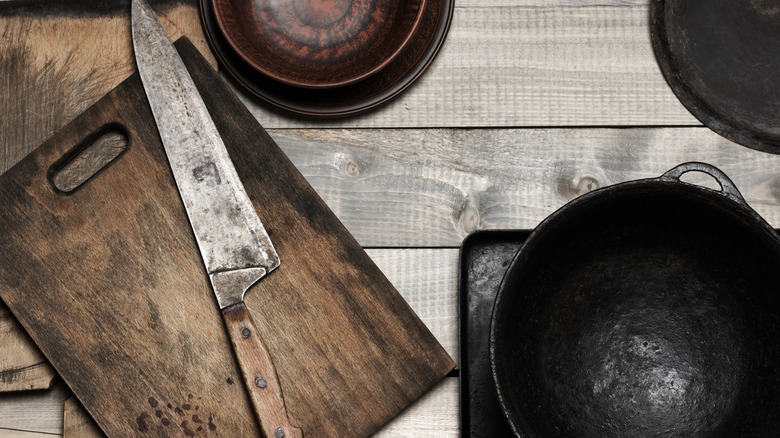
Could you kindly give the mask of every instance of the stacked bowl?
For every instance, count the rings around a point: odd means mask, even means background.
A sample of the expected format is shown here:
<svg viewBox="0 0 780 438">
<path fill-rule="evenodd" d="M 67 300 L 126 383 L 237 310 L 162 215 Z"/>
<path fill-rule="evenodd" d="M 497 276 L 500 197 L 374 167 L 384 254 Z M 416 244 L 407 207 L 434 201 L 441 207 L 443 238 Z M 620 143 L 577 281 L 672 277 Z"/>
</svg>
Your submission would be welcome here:
<svg viewBox="0 0 780 438">
<path fill-rule="evenodd" d="M 426 70 L 437 53 L 447 33 L 452 16 L 453 0 L 257 0 L 250 2 L 235 0 L 201 0 L 201 17 L 211 46 L 226 71 L 245 89 L 265 103 L 289 113 L 313 117 L 336 117 L 356 114 L 384 104 L 402 92 Z"/>
</svg>

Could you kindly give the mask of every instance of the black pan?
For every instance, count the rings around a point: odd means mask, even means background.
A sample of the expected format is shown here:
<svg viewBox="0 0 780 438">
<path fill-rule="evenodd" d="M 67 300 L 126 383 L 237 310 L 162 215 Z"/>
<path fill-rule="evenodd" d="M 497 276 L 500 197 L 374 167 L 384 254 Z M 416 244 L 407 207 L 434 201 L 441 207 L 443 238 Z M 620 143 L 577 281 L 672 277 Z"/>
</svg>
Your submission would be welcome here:
<svg viewBox="0 0 780 438">
<path fill-rule="evenodd" d="M 601 189 L 575 199 L 542 222 L 514 258 L 500 288 L 491 320 L 490 352 L 493 375 L 501 407 L 515 435 L 527 437 L 780 437 L 780 242 L 773 229 L 748 206 L 734 184 L 719 170 L 704 163 L 686 163 L 655 179 L 633 181 Z M 713 176 L 721 186 L 721 191 L 681 182 L 681 174 L 697 170 Z"/>
<path fill-rule="evenodd" d="M 780 0 L 651 0 L 650 5 L 651 39 L 656 59 L 665 79 L 684 106 L 706 126 L 732 141 L 762 151 L 780 154 L 780 82 L 777 78 L 780 70 Z"/>
</svg>

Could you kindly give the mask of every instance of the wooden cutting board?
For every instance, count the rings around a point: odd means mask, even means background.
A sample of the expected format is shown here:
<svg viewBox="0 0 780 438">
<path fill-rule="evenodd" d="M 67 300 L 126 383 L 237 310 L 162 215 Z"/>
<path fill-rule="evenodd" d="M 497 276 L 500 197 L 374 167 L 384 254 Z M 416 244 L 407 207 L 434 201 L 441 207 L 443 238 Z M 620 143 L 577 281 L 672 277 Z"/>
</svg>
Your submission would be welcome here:
<svg viewBox="0 0 780 438">
<path fill-rule="evenodd" d="M 208 280 L 138 78 L 134 74 L 0 178 L 0 273 L 0 296 L 106 434 L 110 436 L 172 436 L 210 434 L 232 437 L 257 435 L 257 429 Z M 188 41 L 183 38 L 176 44 L 217 124 L 240 175 L 283 262 L 280 267 L 248 291 L 246 300 L 277 369 L 291 418 L 309 436 L 366 436 L 383 425 L 447 374 L 456 365 L 394 288 L 267 134 Z M 84 174 L 84 168 L 109 151 L 123 151 L 87 181 L 66 194 L 54 187 L 69 189 L 68 174 Z"/>
<path fill-rule="evenodd" d="M 135 71 L 130 32 L 130 4 L 124 0 L 84 0 L 77 2 L 58 0 L 37 0 L 18 2 L 0 2 L 0 77 L 12 77 L 13 81 L 0 81 L 0 119 L 3 127 L 0 139 L 0 173 L 5 171 L 121 82 Z M 48 388 L 55 373 L 4 304 L 0 300 L 0 392 Z M 153 2 L 158 17 L 173 39 L 186 35 L 209 61 L 215 67 L 216 61 L 211 53 L 200 23 L 197 0 L 159 0 Z"/>
</svg>

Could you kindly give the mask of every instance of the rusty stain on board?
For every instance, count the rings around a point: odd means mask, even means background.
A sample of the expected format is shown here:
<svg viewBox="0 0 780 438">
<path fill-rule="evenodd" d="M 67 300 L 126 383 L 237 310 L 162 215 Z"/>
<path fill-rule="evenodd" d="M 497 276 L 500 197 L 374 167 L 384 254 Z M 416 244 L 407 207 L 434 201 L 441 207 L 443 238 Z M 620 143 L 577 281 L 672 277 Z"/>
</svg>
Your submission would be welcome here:
<svg viewBox="0 0 780 438">
<path fill-rule="evenodd" d="M 143 412 L 136 420 L 137 421 L 138 429 L 141 432 L 146 433 L 150 430 L 146 422 L 146 419 L 150 417 L 147 413 Z"/>
<path fill-rule="evenodd" d="M 188 421 L 184 421 L 179 425 L 182 427 L 183 431 L 186 436 L 191 437 L 195 436 L 195 432 L 190 429 L 189 428 L 187 422 Z"/>
<path fill-rule="evenodd" d="M 154 416 L 158 418 L 162 426 L 167 427 L 171 425 L 171 420 L 165 414 L 163 406 L 167 406 L 167 408 L 182 417 L 186 417 L 185 410 L 199 410 L 201 406 L 190 403 L 184 403 L 180 406 L 175 406 L 171 403 L 163 404 L 153 397 L 148 397 L 147 402 L 153 408 L 163 407 L 154 411 Z M 179 424 L 184 435 L 190 437 L 194 436 L 200 432 L 206 432 L 204 425 L 204 420 L 197 414 L 191 417 L 192 422 L 198 426 L 193 431 L 194 425 L 190 427 L 188 420 L 184 419 Z M 136 419 L 139 432 L 147 433 L 151 431 L 151 424 L 147 421 L 153 418 L 148 412 L 142 412 Z M 217 428 L 213 421 L 213 416 L 209 416 L 207 426 L 209 431 L 215 431 Z M 191 393 L 187 395 L 187 401 L 195 400 L 196 396 Z M 203 397 L 197 397 L 200 401 Z"/>
</svg>

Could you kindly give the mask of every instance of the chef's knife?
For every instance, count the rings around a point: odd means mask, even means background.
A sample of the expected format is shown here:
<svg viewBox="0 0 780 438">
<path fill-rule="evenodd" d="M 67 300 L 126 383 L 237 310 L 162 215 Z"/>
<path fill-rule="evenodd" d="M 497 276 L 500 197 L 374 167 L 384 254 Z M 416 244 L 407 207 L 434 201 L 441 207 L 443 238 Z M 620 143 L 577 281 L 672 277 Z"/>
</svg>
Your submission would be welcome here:
<svg viewBox="0 0 780 438">
<path fill-rule="evenodd" d="M 215 125 L 185 66 L 153 11 L 145 0 L 132 0 L 132 38 L 138 70 L 179 192 L 184 205 L 214 292 L 230 336 L 262 433 L 269 438 L 292 438 L 302 436 L 301 430 L 292 426 L 286 412 L 282 390 L 271 358 L 257 332 L 243 299 L 247 289 L 279 265 L 279 258 L 239 178 Z"/>
</svg>

